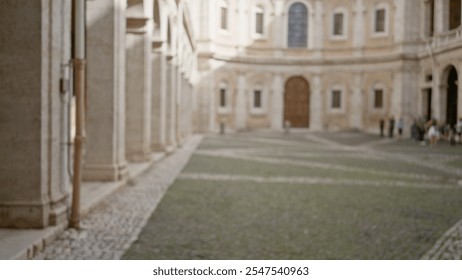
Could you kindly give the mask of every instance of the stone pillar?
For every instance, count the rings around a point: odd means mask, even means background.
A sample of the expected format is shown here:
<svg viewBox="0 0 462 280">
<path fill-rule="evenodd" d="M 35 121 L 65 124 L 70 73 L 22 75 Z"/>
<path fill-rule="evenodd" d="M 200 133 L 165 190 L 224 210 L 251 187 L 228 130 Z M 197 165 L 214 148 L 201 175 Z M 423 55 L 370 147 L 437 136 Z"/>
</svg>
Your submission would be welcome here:
<svg viewBox="0 0 462 280">
<path fill-rule="evenodd" d="M 393 73 L 393 84 L 392 88 L 389 89 L 389 91 L 387 87 L 387 92 L 389 92 L 390 97 L 391 97 L 389 109 L 389 117 L 392 116 L 397 120 L 402 114 L 403 82 L 404 82 L 403 78 L 404 78 L 402 69 L 396 69 Z"/>
<path fill-rule="evenodd" d="M 245 75 L 243 72 L 239 72 L 241 73 L 238 73 L 238 82 L 237 97 L 236 104 L 234 109 L 235 113 L 235 117 L 236 129 L 239 130 L 243 130 L 247 128 L 246 121 L 247 123 L 247 117 L 248 111 L 247 113 L 246 91 L 246 87 L 247 87 Z M 231 93 L 229 96 L 232 97 Z"/>
<path fill-rule="evenodd" d="M 367 104 L 364 104 L 363 94 L 362 79 L 362 73 L 355 73 L 353 83 L 352 83 L 350 103 L 348 108 L 350 117 L 350 127 L 362 130 L 363 126 L 363 122 L 362 124 L 363 116 L 363 112 L 364 108 L 367 108 Z"/>
<path fill-rule="evenodd" d="M 457 64 L 456 66 L 458 77 L 458 95 L 457 99 L 458 101 L 457 112 L 458 116 L 457 121 L 461 118 L 462 118 L 462 83 L 459 82 L 460 81 L 462 81 L 462 62 L 459 62 L 458 66 Z"/>
<path fill-rule="evenodd" d="M 447 0 L 435 0 L 435 33 L 441 33 L 447 30 L 449 13 L 448 13 L 447 9 L 447 5 L 446 1 L 449 1 Z"/>
<path fill-rule="evenodd" d="M 272 105 L 271 112 L 271 128 L 274 130 L 283 130 L 284 106 L 284 84 L 282 76 L 279 72 L 278 74 L 273 74 L 273 78 L 271 94 L 272 102 L 271 100 Z"/>
<path fill-rule="evenodd" d="M 310 84 L 311 89 L 310 100 L 310 113 L 311 111 L 310 120 L 310 129 L 315 130 L 321 130 L 324 128 L 323 119 L 323 110 L 324 106 L 322 92 L 321 78 L 319 74 L 315 74 Z"/>
<path fill-rule="evenodd" d="M 324 1 L 317 0 L 314 7 L 314 11 L 309 11 L 309 17 L 312 18 L 312 21 L 309 21 L 308 32 L 308 48 L 316 50 L 315 57 L 322 57 L 322 51 L 324 39 Z"/>
<path fill-rule="evenodd" d="M 364 46 L 365 34 L 365 17 L 366 11 L 364 7 L 363 0 L 356 0 L 355 3 L 353 25 L 354 23 L 354 31 L 352 35 L 353 37 L 353 44 L 354 52 L 355 56 L 362 56 L 362 50 Z"/>
<path fill-rule="evenodd" d="M 152 115 L 151 124 L 151 151 L 164 151 L 166 146 L 166 101 L 167 79 L 167 63 L 165 55 L 162 52 L 160 48 L 154 48 L 152 55 L 152 88 L 153 92 L 152 99 L 152 106 L 151 111 Z"/>
<path fill-rule="evenodd" d="M 284 42 L 287 32 L 282 29 L 286 26 L 283 21 L 284 21 L 284 10 L 283 12 L 284 6 L 284 2 L 282 1 L 277 1 L 274 3 L 275 7 L 274 14 L 275 14 L 273 22 L 271 24 L 273 32 L 272 36 L 273 40 L 274 49 L 275 49 L 273 53 L 275 56 L 282 56 L 282 52 L 281 50 L 284 46 Z"/>
<path fill-rule="evenodd" d="M 244 55 L 246 52 L 245 46 L 251 43 L 251 41 L 249 42 L 250 27 L 251 29 L 252 27 L 252 23 L 248 24 L 240 24 L 239 26 L 238 39 L 238 50 L 239 54 Z M 238 12 L 239 18 L 239 22 L 247 22 L 248 20 L 249 14 L 248 8 L 248 4 L 246 0 L 240 0 L 237 2 L 239 13 Z"/>
<path fill-rule="evenodd" d="M 445 114 L 446 98 L 446 94 L 447 90 L 446 81 L 440 81 L 442 75 L 440 66 L 435 65 L 433 69 L 433 79 L 434 79 L 432 91 L 432 107 L 431 105 L 432 113 L 432 118 L 436 118 L 437 120 L 441 120 L 446 117 Z"/>
<path fill-rule="evenodd" d="M 60 79 L 68 79 L 61 74 L 61 66 L 70 62 L 70 23 L 71 9 L 69 1 L 57 0 L 28 1 L 24 0 L 2 1 L 0 12 L 0 77 L 0 128 L 0 227 L 23 228 L 40 228 L 66 221 L 67 201 L 70 190 L 66 167 L 62 163 L 67 160 L 67 149 L 62 149 L 68 142 L 69 125 L 61 117 L 63 112 L 68 113 L 66 101 L 69 93 L 65 88 L 60 88 Z"/>
<path fill-rule="evenodd" d="M 87 181 L 113 181 L 123 179 L 127 175 L 125 155 L 125 38 L 126 26 L 125 15 L 126 1 L 122 0 L 87 1 L 87 105 L 87 131 L 86 154 L 83 177 Z"/>
<path fill-rule="evenodd" d="M 405 18 L 406 6 L 413 1 L 411 0 L 401 1 L 403 0 L 395 0 L 393 4 L 396 8 L 394 11 L 394 19 L 393 17 L 394 25 L 394 31 L 390 30 L 390 32 L 393 32 L 393 38 L 395 43 L 399 43 L 404 41 L 405 37 L 409 37 L 409 32 L 405 32 L 409 29 L 408 25 L 419 26 L 420 22 L 417 20 L 414 25 L 411 24 L 413 19 L 412 17 Z M 413 3 L 413 14 L 414 18 L 419 19 L 415 12 L 419 6 L 419 2 L 418 4 Z M 390 21 L 389 24 L 391 26 Z"/>
<path fill-rule="evenodd" d="M 174 122 L 175 130 L 175 139 L 177 144 L 181 144 L 182 137 L 181 134 L 181 119 L 183 115 L 182 106 L 182 97 L 183 93 L 182 82 L 182 74 L 179 69 L 179 66 L 176 66 L 176 89 L 175 116 L 175 124 Z"/>
<path fill-rule="evenodd" d="M 216 91 L 216 86 L 215 81 L 212 77 L 212 71 L 210 71 L 210 76 L 205 76 L 205 79 L 202 80 L 203 88 L 205 93 L 202 97 L 205 106 L 207 107 L 206 110 L 208 116 L 206 121 L 208 121 L 208 131 L 214 131 L 217 129 L 217 125 L 216 96 L 217 96 Z M 229 91 L 229 86 L 228 89 Z"/>
<path fill-rule="evenodd" d="M 404 128 L 404 135 L 410 135 L 410 126 L 412 123 L 413 119 L 418 113 L 417 103 L 419 92 L 419 86 L 418 71 L 414 70 L 418 68 L 418 62 L 406 62 L 399 70 L 394 72 L 394 80 L 393 97 L 390 114 L 393 115 L 396 120 L 403 118 L 405 127 Z"/>
<path fill-rule="evenodd" d="M 152 20 L 147 18 L 135 17 L 132 16 L 127 18 L 126 53 L 126 151 L 127 161 L 140 162 L 149 160 L 150 156 L 151 132 L 151 77 L 152 79 L 151 66 L 152 32 Z"/>
<path fill-rule="evenodd" d="M 168 147 L 173 148 L 176 146 L 175 135 L 175 113 L 176 115 L 175 108 L 176 103 L 175 96 L 176 82 L 175 67 L 173 64 L 173 57 L 169 55 L 166 69 L 167 75 L 166 110 L 167 108 L 166 121 L 166 143 Z"/>
</svg>

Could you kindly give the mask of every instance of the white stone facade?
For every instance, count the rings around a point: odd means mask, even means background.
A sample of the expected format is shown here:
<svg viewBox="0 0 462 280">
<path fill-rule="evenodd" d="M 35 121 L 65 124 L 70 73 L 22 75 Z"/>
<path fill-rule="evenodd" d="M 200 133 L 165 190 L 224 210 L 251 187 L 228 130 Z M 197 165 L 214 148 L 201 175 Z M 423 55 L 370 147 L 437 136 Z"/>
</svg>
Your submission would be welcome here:
<svg viewBox="0 0 462 280">
<path fill-rule="evenodd" d="M 283 129 L 284 118 L 286 82 L 293 77 L 301 77 L 309 83 L 308 116 L 308 127 L 313 130 L 331 130 L 354 129 L 371 132 L 379 131 L 379 119 L 404 118 L 408 134 L 413 118 L 431 117 L 443 122 L 449 122 L 447 94 L 448 73 L 453 65 L 459 74 L 461 70 L 461 43 L 460 12 L 450 12 L 451 7 L 460 9 L 460 1 L 440 0 L 431 1 L 411 0 L 344 1 L 296 0 L 224 0 L 216 1 L 200 0 L 192 16 L 199 40 L 197 45 L 199 70 L 201 78 L 198 83 L 201 112 L 199 117 L 201 131 L 218 131 L 222 124 L 229 130 L 262 129 Z M 302 4 L 306 10 L 306 47 L 291 47 L 289 43 L 290 33 L 289 26 L 292 7 Z M 462 117 L 462 96 L 458 88 L 457 112 L 451 113 L 453 119 Z M 261 107 L 255 108 L 253 95 L 256 89 L 261 89 Z M 428 87 L 433 89 L 431 108 L 425 104 Z M 458 19 L 460 24 L 449 26 L 449 17 Z M 223 8 L 227 13 L 225 27 L 222 21 Z M 223 88 L 227 104 L 221 104 Z M 263 21 L 263 31 L 255 29 Z M 257 21 L 258 13 L 263 14 L 263 20 Z"/>
</svg>

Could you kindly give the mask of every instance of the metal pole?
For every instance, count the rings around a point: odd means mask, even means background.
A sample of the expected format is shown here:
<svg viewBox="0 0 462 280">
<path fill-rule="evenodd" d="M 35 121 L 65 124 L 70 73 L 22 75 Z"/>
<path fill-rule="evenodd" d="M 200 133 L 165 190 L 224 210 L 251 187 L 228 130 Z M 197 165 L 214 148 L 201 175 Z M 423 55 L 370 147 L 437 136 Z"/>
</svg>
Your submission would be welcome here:
<svg viewBox="0 0 462 280">
<path fill-rule="evenodd" d="M 76 134 L 74 142 L 74 166 L 73 187 L 71 213 L 70 227 L 78 229 L 80 228 L 80 193 L 82 177 L 82 157 L 85 139 L 85 63 L 85 0 L 73 0 L 73 26 L 74 36 L 73 40 L 74 46 L 73 60 L 74 74 L 74 85 L 73 83 L 76 103 Z"/>
</svg>

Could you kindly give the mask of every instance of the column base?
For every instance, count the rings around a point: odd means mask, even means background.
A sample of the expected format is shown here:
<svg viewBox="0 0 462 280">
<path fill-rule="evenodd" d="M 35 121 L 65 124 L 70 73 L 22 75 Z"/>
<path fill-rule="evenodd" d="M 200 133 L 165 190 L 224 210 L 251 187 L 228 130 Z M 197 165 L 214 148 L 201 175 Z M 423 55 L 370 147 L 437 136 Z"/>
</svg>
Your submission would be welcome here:
<svg viewBox="0 0 462 280">
<path fill-rule="evenodd" d="M 30 202 L 30 205 L 26 202 L 19 203 L 14 203 L 0 204 L 0 228 L 19 228 L 23 229 L 32 228 L 36 228 L 38 229 L 47 227 L 49 224 L 49 216 L 50 210 L 49 205 L 45 204 L 40 204 L 36 202 Z"/>
<path fill-rule="evenodd" d="M 165 144 L 153 143 L 151 146 L 151 151 L 154 152 L 164 152 L 166 151 L 166 147 Z"/>
<path fill-rule="evenodd" d="M 128 177 L 127 165 L 125 163 L 118 165 L 85 165 L 83 171 L 83 181 L 117 181 L 125 179 Z"/>
<path fill-rule="evenodd" d="M 142 153 L 135 153 L 133 154 L 127 154 L 126 157 L 127 161 L 130 162 L 138 163 L 147 162 L 151 160 L 151 156 L 150 154 Z"/>
</svg>

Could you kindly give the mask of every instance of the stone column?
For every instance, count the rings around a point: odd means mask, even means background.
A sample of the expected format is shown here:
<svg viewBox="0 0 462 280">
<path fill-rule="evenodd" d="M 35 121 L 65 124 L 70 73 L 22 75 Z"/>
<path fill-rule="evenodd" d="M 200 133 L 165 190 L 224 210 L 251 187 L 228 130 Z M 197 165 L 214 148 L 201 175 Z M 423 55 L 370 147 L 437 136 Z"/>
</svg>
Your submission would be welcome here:
<svg viewBox="0 0 462 280">
<path fill-rule="evenodd" d="M 354 52 L 355 56 L 362 56 L 362 50 L 364 46 L 365 34 L 365 17 L 366 11 L 364 7 L 363 0 L 356 0 L 355 2 L 354 15 L 354 19 L 353 23 L 354 25 L 353 40 L 353 44 Z"/>
<path fill-rule="evenodd" d="M 176 144 L 175 138 L 175 116 L 176 112 L 175 108 L 176 104 L 176 82 L 175 67 L 173 63 L 173 57 L 169 55 L 166 69 L 167 75 L 167 79 L 166 106 L 167 112 L 166 117 L 167 115 L 166 122 L 166 144 L 170 149 L 175 148 Z"/>
<path fill-rule="evenodd" d="M 150 156 L 151 132 L 151 80 L 152 76 L 151 65 L 152 33 L 152 20 L 147 18 L 135 17 L 127 17 L 126 54 L 126 150 L 126 156 L 129 161 L 140 162 L 149 160 Z"/>
<path fill-rule="evenodd" d="M 153 93 L 152 97 L 151 120 L 151 151 L 164 151 L 166 144 L 166 101 L 167 79 L 166 62 L 167 64 L 166 58 L 159 46 L 153 49 L 152 58 L 152 87 Z"/>
<path fill-rule="evenodd" d="M 456 67 L 458 76 L 458 100 L 457 112 L 458 116 L 457 121 L 461 118 L 462 118 L 462 83 L 460 82 L 459 81 L 462 81 L 462 62 L 459 62 L 458 66 L 457 64 Z"/>
<path fill-rule="evenodd" d="M 61 163 L 67 160 L 67 153 L 68 141 L 69 125 L 61 118 L 63 111 L 67 112 L 67 105 L 64 101 L 68 99 L 69 93 L 66 88 L 60 88 L 60 79 L 69 79 L 61 73 L 61 66 L 70 62 L 70 23 L 71 9 L 69 1 L 59 0 L 28 1 L 24 0 L 2 1 L 0 12 L 1 21 L 0 28 L 0 128 L 0 227 L 23 228 L 41 228 L 66 221 L 67 201 L 70 189 L 66 166 Z"/>
<path fill-rule="evenodd" d="M 287 36 L 285 31 L 283 29 L 285 25 L 283 21 L 284 19 L 284 15 L 283 17 L 284 11 L 283 12 L 284 6 L 284 2 L 282 1 L 277 1 L 273 4 L 275 5 L 274 9 L 274 19 L 272 23 L 271 24 L 273 33 L 272 36 L 273 40 L 273 44 L 275 48 L 274 53 L 275 56 L 279 56 L 283 55 L 280 49 L 282 49 L 284 45 L 285 36 Z"/>
<path fill-rule="evenodd" d="M 440 79 L 441 75 L 441 71 L 440 66 L 435 65 L 433 69 L 433 76 L 434 78 L 432 92 L 432 103 L 431 107 L 432 111 L 432 118 L 436 118 L 438 120 L 442 120 L 445 116 L 446 94 L 447 90 L 446 81 L 441 81 Z"/>
<path fill-rule="evenodd" d="M 126 30 L 125 15 L 126 1 L 122 0 L 87 1 L 87 40 L 86 44 L 87 50 L 87 131 L 86 154 L 84 165 L 83 179 L 87 181 L 113 181 L 123 179 L 127 175 L 125 155 L 125 34 Z"/>
<path fill-rule="evenodd" d="M 420 21 L 416 20 L 412 25 L 413 18 L 411 17 L 405 18 L 406 6 L 410 4 L 414 4 L 413 10 L 414 18 L 418 20 L 418 16 L 415 16 L 415 12 L 420 3 L 410 3 L 414 1 L 408 0 L 404 1 L 400 0 L 395 0 L 393 4 L 396 7 L 395 11 L 395 15 L 393 19 L 390 17 L 389 21 L 392 20 L 394 21 L 394 31 L 390 30 L 390 32 L 393 32 L 393 38 L 395 43 L 399 43 L 405 41 L 405 37 L 407 37 L 410 35 L 409 32 L 405 32 L 409 29 L 408 25 L 416 26 L 420 26 Z M 390 21 L 389 24 L 391 26 Z"/>
<path fill-rule="evenodd" d="M 181 144 L 182 137 L 181 132 L 182 134 L 181 124 L 181 120 L 183 115 L 182 100 L 183 91 L 182 82 L 182 74 L 180 70 L 178 65 L 176 68 L 176 89 L 175 116 L 175 124 L 174 122 L 175 130 L 175 139 L 177 144 Z"/>
<path fill-rule="evenodd" d="M 390 102 L 389 111 L 389 116 L 392 116 L 397 120 L 402 114 L 403 83 L 404 81 L 403 79 L 404 77 L 402 69 L 395 69 L 393 72 L 393 85 L 389 90 L 387 87 L 387 91 L 391 98 Z"/>
<path fill-rule="evenodd" d="M 246 91 L 246 87 L 247 87 L 245 75 L 243 72 L 239 72 L 238 75 L 238 81 L 237 98 L 235 108 L 234 107 L 235 113 L 235 118 L 236 129 L 238 130 L 242 130 L 246 129 L 247 116 L 248 112 L 247 113 Z M 231 94 L 228 96 L 232 96 Z"/>
<path fill-rule="evenodd" d="M 365 107 L 366 109 L 367 104 L 364 104 L 363 96 L 362 77 L 362 73 L 359 72 L 354 74 L 354 76 L 351 90 L 351 96 L 350 103 L 348 108 L 350 119 L 350 125 L 352 128 L 356 128 L 361 130 L 363 127 L 362 119 L 363 117 L 363 111 Z"/>
<path fill-rule="evenodd" d="M 284 98 L 284 84 L 282 76 L 280 73 L 273 74 L 273 78 L 271 94 L 271 101 L 272 105 L 271 114 L 271 128 L 274 130 L 283 130 Z"/>
<path fill-rule="evenodd" d="M 418 71 L 414 70 L 418 68 L 418 62 L 406 62 L 399 70 L 394 72 L 394 79 L 393 100 L 391 104 L 391 109 L 390 114 L 394 116 L 396 120 L 403 118 L 405 127 L 404 128 L 404 135 L 410 135 L 410 126 L 412 123 L 413 119 L 418 113 L 417 103 L 419 92 L 419 86 Z"/>
<path fill-rule="evenodd" d="M 322 81 L 320 75 L 316 73 L 313 78 L 310 84 L 311 89 L 310 100 L 310 110 L 311 114 L 310 117 L 310 130 L 321 130 L 324 128 L 323 119 L 323 104 L 322 87 L 321 83 Z"/>
<path fill-rule="evenodd" d="M 319 57 L 323 56 L 321 51 L 323 47 L 324 35 L 324 5 L 323 1 L 316 0 L 314 8 L 314 11 L 309 11 L 309 15 L 312 20 L 313 21 L 309 21 L 308 32 L 308 48 L 316 50 L 315 57 Z"/>
<path fill-rule="evenodd" d="M 435 26 L 434 26 L 436 34 L 441 33 L 447 30 L 448 20 L 449 14 L 447 10 L 447 5 L 446 1 L 449 1 L 447 0 L 435 0 Z"/>
</svg>

